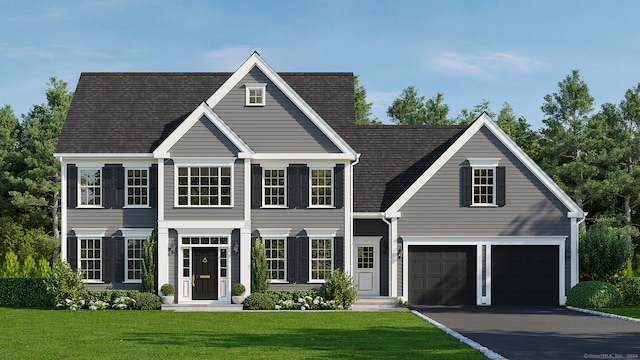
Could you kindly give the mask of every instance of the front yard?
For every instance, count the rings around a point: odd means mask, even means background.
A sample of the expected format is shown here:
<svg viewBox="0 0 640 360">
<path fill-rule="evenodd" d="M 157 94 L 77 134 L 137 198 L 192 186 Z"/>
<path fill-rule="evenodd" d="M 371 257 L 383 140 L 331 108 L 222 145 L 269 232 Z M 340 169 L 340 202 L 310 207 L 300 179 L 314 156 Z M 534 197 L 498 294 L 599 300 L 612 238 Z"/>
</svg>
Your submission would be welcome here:
<svg viewBox="0 0 640 360">
<path fill-rule="evenodd" d="M 160 358 L 245 359 L 375 358 L 394 359 L 432 358 L 445 359 L 484 359 L 482 354 L 407 312 L 396 313 L 340 312 L 301 312 L 177 313 L 164 311 L 63 311 L 6 308 L 0 308 L 0 359 L 156 359 Z"/>
<path fill-rule="evenodd" d="M 624 316 L 632 318 L 640 319 L 640 306 L 624 306 L 626 307 L 618 308 L 595 309 L 594 310 Z"/>
</svg>

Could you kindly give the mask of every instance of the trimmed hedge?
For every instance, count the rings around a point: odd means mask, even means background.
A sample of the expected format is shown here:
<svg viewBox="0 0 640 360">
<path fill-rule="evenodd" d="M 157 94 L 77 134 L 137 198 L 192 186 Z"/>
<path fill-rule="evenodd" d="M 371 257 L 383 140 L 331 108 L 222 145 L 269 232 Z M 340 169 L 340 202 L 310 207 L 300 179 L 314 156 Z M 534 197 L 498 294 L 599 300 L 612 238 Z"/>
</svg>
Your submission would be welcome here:
<svg viewBox="0 0 640 360">
<path fill-rule="evenodd" d="M 87 297 L 86 302 L 93 301 L 103 301 L 114 305 L 116 298 L 129 297 L 136 301 L 135 309 L 146 310 L 157 310 L 161 308 L 161 302 L 159 296 L 146 292 L 141 292 L 137 290 L 89 290 Z"/>
<path fill-rule="evenodd" d="M 613 284 L 620 291 L 625 305 L 632 306 L 640 306 L 640 278 L 636 277 L 625 277 L 623 278 L 617 278 L 612 280 Z"/>
<path fill-rule="evenodd" d="M 282 301 L 291 300 L 295 302 L 300 298 L 304 298 L 307 296 L 314 298 L 317 296 L 324 296 L 324 292 L 319 289 L 314 289 L 310 290 L 269 290 L 264 293 L 270 298 L 271 298 L 275 305 Z"/>
<path fill-rule="evenodd" d="M 0 306 L 15 307 L 53 307 L 55 302 L 54 297 L 46 291 L 45 278 L 39 277 L 31 278 L 0 278 Z"/>
<path fill-rule="evenodd" d="M 275 304 L 271 297 L 264 293 L 252 293 L 244 300 L 243 305 L 243 310 L 275 310 Z"/>
<path fill-rule="evenodd" d="M 622 307 L 624 303 L 620 292 L 616 287 L 609 283 L 600 281 L 586 281 L 577 284 L 568 292 L 566 304 L 572 306 L 583 308 L 615 308 Z"/>
</svg>

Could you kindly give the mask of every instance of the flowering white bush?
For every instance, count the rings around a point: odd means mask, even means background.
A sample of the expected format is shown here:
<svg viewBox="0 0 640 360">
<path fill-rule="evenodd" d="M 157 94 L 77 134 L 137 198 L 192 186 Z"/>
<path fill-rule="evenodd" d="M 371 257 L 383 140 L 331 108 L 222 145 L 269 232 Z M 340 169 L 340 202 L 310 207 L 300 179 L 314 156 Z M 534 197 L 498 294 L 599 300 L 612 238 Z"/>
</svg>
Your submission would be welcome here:
<svg viewBox="0 0 640 360">
<path fill-rule="evenodd" d="M 116 298 L 112 307 L 114 309 L 120 310 L 133 309 L 136 302 L 135 300 L 129 297 L 125 296 L 126 297 L 120 297 Z"/>
<path fill-rule="evenodd" d="M 60 309 L 75 310 L 81 309 L 84 305 L 85 304 L 85 300 L 81 298 L 77 299 L 71 299 L 67 298 L 61 303 L 56 304 L 56 309 Z"/>
<path fill-rule="evenodd" d="M 314 299 L 310 296 L 303 297 L 298 298 L 297 301 L 291 300 L 280 300 L 275 307 L 276 310 L 333 310 L 342 309 L 342 307 L 337 304 L 332 300 L 326 301 L 321 297 L 317 295 Z"/>
<path fill-rule="evenodd" d="M 108 308 L 109 307 L 109 303 L 99 300 L 97 301 L 91 301 L 90 300 L 88 309 L 91 310 L 95 311 L 98 310 L 104 310 Z"/>
</svg>

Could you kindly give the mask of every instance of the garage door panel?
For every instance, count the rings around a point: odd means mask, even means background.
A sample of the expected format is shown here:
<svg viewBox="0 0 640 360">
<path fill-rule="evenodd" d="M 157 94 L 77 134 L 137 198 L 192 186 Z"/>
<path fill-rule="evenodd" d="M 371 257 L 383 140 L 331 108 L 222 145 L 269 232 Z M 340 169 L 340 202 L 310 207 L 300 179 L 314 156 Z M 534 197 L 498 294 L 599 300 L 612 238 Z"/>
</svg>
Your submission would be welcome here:
<svg viewBox="0 0 640 360">
<path fill-rule="evenodd" d="M 476 262 L 476 246 L 455 246 L 409 246 L 409 303 L 414 304 L 437 305 L 472 305 L 476 303 L 476 280 L 475 276 Z M 419 277 L 420 272 L 425 275 Z"/>
<path fill-rule="evenodd" d="M 559 301 L 559 247 L 550 245 L 493 245 L 492 250 L 492 281 L 491 285 L 492 299 L 492 304 L 497 305 L 558 305 Z"/>
</svg>

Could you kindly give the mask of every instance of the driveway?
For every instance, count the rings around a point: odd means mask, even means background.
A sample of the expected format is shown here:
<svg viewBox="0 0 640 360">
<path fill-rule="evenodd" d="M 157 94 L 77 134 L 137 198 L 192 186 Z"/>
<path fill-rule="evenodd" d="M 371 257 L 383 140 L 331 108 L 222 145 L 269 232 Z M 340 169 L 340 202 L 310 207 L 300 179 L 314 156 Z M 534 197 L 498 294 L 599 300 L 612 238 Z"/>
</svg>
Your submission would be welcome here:
<svg viewBox="0 0 640 360">
<path fill-rule="evenodd" d="M 640 323 L 582 313 L 560 307 L 426 307 L 414 306 L 413 309 L 491 350 L 509 359 L 609 359 L 640 358 Z"/>
</svg>

